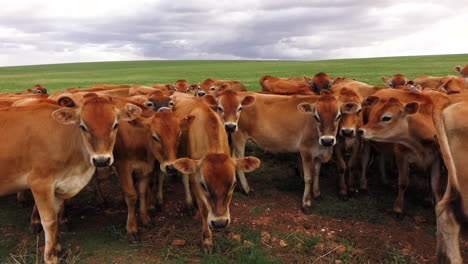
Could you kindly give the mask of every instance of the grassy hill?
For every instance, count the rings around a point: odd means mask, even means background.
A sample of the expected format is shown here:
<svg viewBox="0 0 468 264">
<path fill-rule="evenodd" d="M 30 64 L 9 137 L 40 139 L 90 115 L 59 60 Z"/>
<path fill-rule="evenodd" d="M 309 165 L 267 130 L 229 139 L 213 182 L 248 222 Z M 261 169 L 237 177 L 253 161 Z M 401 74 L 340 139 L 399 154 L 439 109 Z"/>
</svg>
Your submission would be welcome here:
<svg viewBox="0 0 468 264">
<path fill-rule="evenodd" d="M 139 84 L 148 85 L 156 83 L 173 83 L 178 79 L 186 79 L 191 83 L 200 82 L 207 78 L 230 79 L 241 81 L 251 90 L 260 90 L 258 81 L 262 75 L 271 75 L 283 77 L 310 75 L 323 71 L 332 76 L 340 76 L 352 78 L 375 85 L 382 85 L 380 77 L 401 73 L 410 78 L 420 75 L 429 75 L 440 76 L 450 74 L 456 74 L 453 69 L 454 66 L 468 64 L 468 54 L 456 55 L 424 56 L 334 60 L 320 61 L 139 61 L 117 62 L 80 63 L 9 67 L 0 67 L 0 91 L 7 92 L 19 92 L 40 83 L 51 91 L 61 90 L 68 87 L 87 87 L 96 83 L 121 84 Z"/>
</svg>

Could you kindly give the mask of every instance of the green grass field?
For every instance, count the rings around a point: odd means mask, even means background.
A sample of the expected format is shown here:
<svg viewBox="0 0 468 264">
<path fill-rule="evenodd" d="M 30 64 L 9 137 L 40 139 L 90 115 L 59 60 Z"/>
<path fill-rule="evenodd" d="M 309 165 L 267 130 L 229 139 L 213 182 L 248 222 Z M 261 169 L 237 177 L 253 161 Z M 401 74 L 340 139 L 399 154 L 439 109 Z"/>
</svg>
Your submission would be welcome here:
<svg viewBox="0 0 468 264">
<path fill-rule="evenodd" d="M 352 199 L 344 203 L 336 196 L 335 167 L 332 163 L 322 171 L 324 201 L 317 202 L 314 215 L 305 219 L 312 224 L 312 235 L 286 228 L 293 225 L 288 217 L 272 216 L 270 212 L 297 211 L 296 217 L 304 217 L 299 211 L 303 184 L 293 171 L 296 158 L 294 154 L 271 154 L 250 146 L 247 152 L 262 159 L 263 167 L 249 175 L 249 181 L 256 191 L 248 197 L 235 192 L 233 202 L 238 204 L 235 212 L 242 212 L 250 220 L 261 217 L 274 219 L 273 224 L 266 228 L 272 235 L 284 240 L 290 245 L 286 248 L 261 244 L 260 229 L 253 229 L 241 220 L 233 224 L 231 230 L 251 242 L 253 246 L 229 239 L 223 234 L 215 234 L 216 255 L 210 256 L 201 255 L 199 247 L 200 231 L 199 221 L 186 216 L 171 215 L 170 209 L 155 217 L 164 218 L 147 234 L 140 245 L 129 245 L 125 239 L 126 205 L 121 199 L 111 203 L 111 213 L 106 213 L 93 207 L 93 196 L 89 190 L 84 190 L 73 199 L 72 214 L 73 227 L 61 236 L 62 245 L 69 250 L 65 263 L 331 263 L 337 258 L 346 263 L 421 263 L 417 256 L 427 257 L 433 250 L 422 250 L 408 255 L 401 253 L 402 245 L 390 240 L 377 249 L 359 244 L 366 239 L 355 240 L 349 235 L 327 237 L 320 233 L 321 226 L 333 221 L 337 225 L 346 222 L 361 223 L 375 233 L 389 225 L 396 229 L 400 227 L 413 231 L 414 224 L 411 216 L 424 215 L 430 221 L 419 226 L 418 234 L 428 240 L 430 245 L 435 245 L 433 208 L 422 208 L 419 200 L 407 203 L 408 212 L 412 215 L 402 222 L 397 222 L 387 213 L 391 208 L 396 191 L 384 189 L 374 192 L 375 196 L 368 200 Z M 136 84 L 173 83 L 178 79 L 186 79 L 191 83 L 200 82 L 207 78 L 230 79 L 242 82 L 252 91 L 261 90 L 258 81 L 263 74 L 284 77 L 311 75 L 323 71 L 333 77 L 342 76 L 377 85 L 383 85 L 379 77 L 401 73 L 410 78 L 420 75 L 442 76 L 455 73 L 453 66 L 468 64 L 468 54 L 457 55 L 356 59 L 302 62 L 296 61 L 149 61 L 82 63 L 11 67 L 0 67 L 0 92 L 21 92 L 40 83 L 51 92 L 62 90 L 69 87 L 87 87 L 96 83 L 119 84 Z M 27 234 L 27 229 L 31 208 L 17 208 L 15 195 L 0 198 L 0 263 L 42 263 L 43 233 L 37 236 Z M 121 192 L 116 179 L 111 179 L 109 184 L 112 188 L 106 193 L 119 196 Z M 181 248 L 170 245 L 173 238 L 187 239 L 187 245 Z M 333 251 L 338 244 L 345 245 L 348 251 L 340 255 Z M 174 190 L 181 187 L 179 181 L 167 184 Z M 278 205 L 275 195 L 287 197 Z M 323 243 L 326 248 L 321 251 L 316 249 L 317 243 Z M 180 196 L 175 197 L 179 204 L 183 201 Z M 293 247 L 301 241 L 302 248 Z"/>
<path fill-rule="evenodd" d="M 56 91 L 71 87 L 87 87 L 96 83 L 119 84 L 137 84 L 148 85 L 156 83 L 173 83 L 178 79 L 186 79 L 191 83 L 200 82 L 207 78 L 238 80 L 245 84 L 249 90 L 255 91 L 260 89 L 258 82 L 261 76 L 266 75 L 285 77 L 311 75 L 323 71 L 333 77 L 340 76 L 352 78 L 375 85 L 382 85 L 380 76 L 391 76 L 398 73 L 404 74 L 410 78 L 420 75 L 429 75 L 440 76 L 450 74 L 457 74 L 452 68 L 457 65 L 465 65 L 468 61 L 468 54 L 458 55 L 404 57 L 315 61 L 140 61 L 118 62 L 80 63 L 11 67 L 0 67 L 0 90 L 5 92 L 22 91 L 37 84 L 41 84 L 51 91 Z"/>
</svg>

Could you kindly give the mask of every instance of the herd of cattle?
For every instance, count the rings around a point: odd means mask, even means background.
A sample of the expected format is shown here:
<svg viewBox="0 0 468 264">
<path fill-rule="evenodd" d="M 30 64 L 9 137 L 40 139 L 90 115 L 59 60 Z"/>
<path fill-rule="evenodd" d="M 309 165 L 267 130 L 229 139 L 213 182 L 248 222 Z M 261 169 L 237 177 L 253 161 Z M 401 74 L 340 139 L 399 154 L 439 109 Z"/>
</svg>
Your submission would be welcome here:
<svg viewBox="0 0 468 264">
<path fill-rule="evenodd" d="M 230 202 L 238 179 L 244 192 L 249 194 L 250 188 L 244 173 L 260 167 L 260 159 L 244 156 L 246 141 L 252 142 L 264 150 L 277 153 L 300 153 L 298 164 L 305 184 L 301 208 L 306 215 L 312 213 L 312 198 L 320 198 L 319 176 L 321 164 L 329 161 L 334 156 L 339 167 L 339 196 L 345 199 L 352 192 L 367 190 L 366 170 L 372 153 L 380 156 L 382 168 L 386 157 L 394 157 L 398 170 L 399 192 L 394 204 L 394 212 L 403 214 L 404 194 L 409 182 L 409 165 L 413 163 L 430 173 L 437 220 L 437 250 L 439 263 L 462 263 L 459 246 L 460 225 L 468 221 L 468 170 L 463 169 L 468 146 L 463 143 L 468 137 L 468 65 L 454 67 L 462 76 L 451 75 L 444 77 L 421 76 L 409 81 L 402 73 L 381 80 L 388 86 L 375 86 L 343 77 L 332 78 L 322 72 L 312 77 L 282 78 L 264 75 L 260 80 L 263 92 L 248 92 L 242 82 L 207 79 L 202 83 L 190 85 L 186 80 L 179 80 L 174 84 L 157 84 L 152 86 L 95 84 L 90 88 L 71 88 L 49 95 L 44 87 L 37 85 L 26 93 L 0 94 L 0 126 L 3 135 L 0 156 L 0 195 L 17 193 L 20 200 L 24 190 L 31 189 L 35 202 L 31 220 L 32 231 L 45 230 L 45 263 L 58 263 L 61 249 L 58 239 L 58 225 L 64 222 L 64 201 L 74 196 L 88 184 L 96 173 L 104 173 L 111 168 L 118 177 L 128 207 L 127 234 L 130 242 L 138 242 L 138 229 L 135 209 L 138 198 L 141 223 L 147 226 L 151 221 L 147 210 L 152 206 L 159 208 L 163 205 L 163 180 L 166 173 L 182 172 L 187 210 L 194 211 L 193 193 L 202 222 L 202 248 L 205 253 L 213 252 L 212 230 L 225 228 L 230 222 Z M 448 180 L 440 172 L 444 163 L 448 172 Z"/>
</svg>

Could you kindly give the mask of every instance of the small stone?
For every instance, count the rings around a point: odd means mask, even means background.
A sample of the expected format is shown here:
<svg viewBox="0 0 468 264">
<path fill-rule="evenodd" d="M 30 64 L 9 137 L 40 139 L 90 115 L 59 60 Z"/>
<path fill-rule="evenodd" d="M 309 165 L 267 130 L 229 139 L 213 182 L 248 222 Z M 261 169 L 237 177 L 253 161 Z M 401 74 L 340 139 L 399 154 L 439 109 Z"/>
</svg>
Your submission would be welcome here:
<svg viewBox="0 0 468 264">
<path fill-rule="evenodd" d="M 176 246 L 182 246 L 186 245 L 186 241 L 184 240 L 176 239 L 172 241 L 171 245 Z"/>
<path fill-rule="evenodd" d="M 280 240 L 279 243 L 280 246 L 283 247 L 287 247 L 288 245 L 286 241 L 282 240 Z"/>
<path fill-rule="evenodd" d="M 341 264 L 344 262 L 341 260 L 337 260 L 339 259 L 335 260 L 335 262 L 333 263 L 337 264 Z"/>
<path fill-rule="evenodd" d="M 303 225 L 304 229 L 308 230 L 312 228 L 312 225 L 309 223 L 304 223 Z"/>
<path fill-rule="evenodd" d="M 399 251 L 404 255 L 409 255 L 410 251 L 409 249 L 405 248 L 404 248 L 401 250 Z"/>
<path fill-rule="evenodd" d="M 299 249 L 302 249 L 303 248 L 303 244 L 300 242 L 298 243 L 297 243 L 295 247 Z"/>
<path fill-rule="evenodd" d="M 336 251 L 337 253 L 341 255 L 344 254 L 345 250 L 346 252 L 346 247 L 342 245 L 338 247 Z"/>
<path fill-rule="evenodd" d="M 251 242 L 247 240 L 244 240 L 243 243 L 244 246 L 248 247 L 252 247 L 254 244 Z"/>
</svg>

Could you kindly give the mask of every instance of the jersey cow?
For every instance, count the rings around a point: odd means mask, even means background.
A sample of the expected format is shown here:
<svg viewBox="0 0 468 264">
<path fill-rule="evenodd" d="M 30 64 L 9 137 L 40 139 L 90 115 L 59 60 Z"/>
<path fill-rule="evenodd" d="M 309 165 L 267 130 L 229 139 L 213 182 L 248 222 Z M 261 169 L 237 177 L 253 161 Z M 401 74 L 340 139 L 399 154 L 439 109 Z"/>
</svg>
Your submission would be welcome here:
<svg viewBox="0 0 468 264">
<path fill-rule="evenodd" d="M 246 87 L 241 83 L 237 81 L 227 80 L 206 79 L 206 80 L 201 83 L 198 90 L 196 95 L 200 97 L 206 95 L 206 94 L 210 94 L 214 95 L 217 92 L 226 89 L 231 89 L 238 92 L 247 91 Z"/>
<path fill-rule="evenodd" d="M 181 142 L 182 150 L 180 155 L 189 157 L 179 159 L 174 162 L 174 167 L 184 174 L 189 174 L 190 184 L 193 189 L 202 221 L 202 248 L 204 252 L 209 254 L 213 253 L 212 229 L 222 229 L 228 226 L 231 221 L 229 208 L 236 181 L 235 174 L 236 168 L 246 172 L 252 171 L 260 165 L 260 161 L 254 157 L 246 157 L 235 159 L 231 157 L 226 133 L 224 127 L 216 113 L 199 98 L 195 98 L 185 94 L 175 93 L 173 97 L 175 114 L 181 117 L 189 115 L 195 117 L 187 132 L 182 133 L 186 143 Z"/>
<path fill-rule="evenodd" d="M 3 140 L 0 156 L 0 196 L 31 188 L 41 218 L 41 222 L 45 233 L 45 242 L 44 259 L 46 263 L 58 263 L 58 252 L 62 249 L 57 240 L 58 234 L 57 213 L 63 205 L 64 200 L 72 197 L 78 193 L 89 181 L 97 167 L 110 166 L 113 162 L 113 149 L 117 132 L 119 120 L 131 120 L 136 118 L 142 110 L 134 105 L 128 104 L 122 108 L 118 109 L 108 100 L 92 94 L 87 96 L 82 106 L 76 109 L 68 108 L 52 104 L 42 104 L 23 107 L 14 107 L 0 110 L 0 118 L 2 126 Z"/>
</svg>

